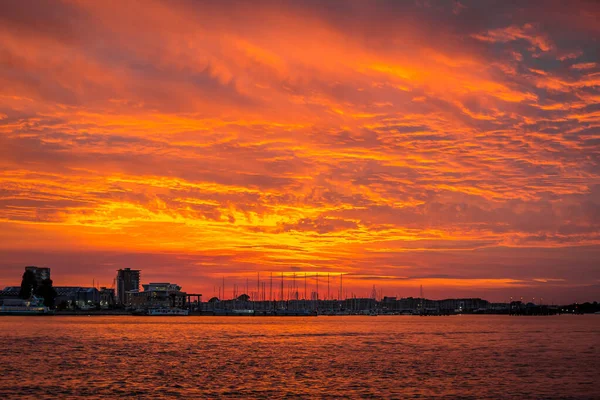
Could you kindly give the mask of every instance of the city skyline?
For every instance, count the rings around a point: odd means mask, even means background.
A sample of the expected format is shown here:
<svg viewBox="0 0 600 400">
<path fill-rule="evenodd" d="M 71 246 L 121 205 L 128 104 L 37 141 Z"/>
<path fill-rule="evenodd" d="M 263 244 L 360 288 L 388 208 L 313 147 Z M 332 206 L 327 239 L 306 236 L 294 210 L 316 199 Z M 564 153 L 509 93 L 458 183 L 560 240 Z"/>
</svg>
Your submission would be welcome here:
<svg viewBox="0 0 600 400">
<path fill-rule="evenodd" d="M 65 286 L 53 284 L 50 267 L 25 266 L 21 284 L 0 288 L 1 301 L 38 301 L 43 297 L 45 302 L 59 302 L 58 309 L 62 312 L 100 312 L 95 315 L 127 315 L 131 313 L 138 315 L 144 311 L 169 307 L 179 312 L 183 309 L 191 310 L 199 315 L 237 315 L 259 310 L 258 315 L 273 316 L 267 312 L 276 310 L 282 315 L 318 315 L 320 306 L 323 315 L 364 315 L 374 307 L 380 314 L 399 315 L 395 312 L 405 312 L 409 315 L 448 315 L 464 313 L 530 315 L 582 314 L 596 312 L 598 301 L 574 302 L 570 304 L 558 304 L 552 299 L 513 296 L 498 302 L 478 297 L 451 297 L 435 299 L 425 295 L 423 286 L 419 286 L 419 295 L 414 297 L 389 294 L 374 285 L 369 293 L 357 293 L 343 286 L 343 273 L 336 276 L 315 274 L 311 275 L 294 273 L 264 274 L 257 273 L 254 283 L 247 278 L 245 283 L 229 282 L 223 277 L 220 286 L 214 287 L 212 294 L 191 293 L 184 291 L 182 286 L 172 282 L 157 282 L 141 283 L 141 270 L 119 269 L 112 284 L 108 287 L 94 281 L 91 286 Z M 39 287 L 44 285 L 55 289 L 53 297 L 39 292 Z M 45 279 L 51 282 L 47 286 Z M 27 290 L 33 291 L 28 296 Z"/>
<path fill-rule="evenodd" d="M 390 296 L 417 297 L 422 285 L 430 298 L 479 297 L 500 302 L 512 297 L 542 298 L 559 303 L 597 301 L 600 293 L 600 65 L 598 49 L 600 4 L 588 1 L 531 3 L 460 1 L 428 2 L 257 2 L 107 2 L 0 2 L 0 281 L 0 287 L 18 284 L 24 266 L 51 267 L 55 285 L 110 286 L 118 268 L 142 269 L 143 282 L 174 282 L 208 299 L 223 278 L 241 284 L 260 273 L 344 276 L 344 285 L 358 293 L 369 293 L 373 284 Z"/>
<path fill-rule="evenodd" d="M 486 290 L 464 291 L 457 290 L 454 294 L 441 296 L 434 291 L 433 295 L 425 295 L 423 284 L 415 288 L 407 286 L 390 287 L 374 285 L 368 289 L 353 286 L 353 282 L 362 278 L 343 273 L 293 272 L 271 271 L 255 271 L 252 276 L 250 273 L 242 274 L 222 275 L 205 294 L 193 294 L 193 296 L 202 296 L 204 302 L 214 297 L 225 301 L 248 295 L 251 301 L 281 301 L 318 299 L 323 300 L 340 300 L 356 298 L 381 300 L 385 298 L 423 298 L 437 301 L 444 300 L 476 298 L 496 303 L 509 303 L 516 301 L 541 305 L 553 305 L 568 304 L 563 300 L 551 295 L 545 298 L 543 292 L 515 291 L 505 298 L 492 294 L 492 298 L 488 298 Z M 125 293 L 131 291 L 139 291 L 141 287 L 160 284 L 177 285 L 180 289 L 184 289 L 167 276 L 161 275 L 162 279 L 141 280 L 142 270 L 125 267 L 117 270 L 112 279 L 100 280 L 92 278 L 92 285 L 79 282 L 64 286 L 64 281 L 52 282 L 56 287 L 79 287 L 83 289 L 108 289 L 116 292 L 117 302 L 121 304 L 125 303 Z M 597 297 L 591 296 L 575 296 L 570 303 L 597 303 Z M 24 270 L 45 270 L 46 277 L 50 277 L 50 267 L 26 266 Z M 134 274 L 133 283 L 128 286 L 122 286 L 124 281 L 132 278 L 124 278 L 123 273 Z M 0 288 L 15 288 L 20 285 L 16 284 L 5 285 L 0 284 Z M 186 284 L 193 288 L 200 287 L 197 283 L 186 281 Z"/>
</svg>

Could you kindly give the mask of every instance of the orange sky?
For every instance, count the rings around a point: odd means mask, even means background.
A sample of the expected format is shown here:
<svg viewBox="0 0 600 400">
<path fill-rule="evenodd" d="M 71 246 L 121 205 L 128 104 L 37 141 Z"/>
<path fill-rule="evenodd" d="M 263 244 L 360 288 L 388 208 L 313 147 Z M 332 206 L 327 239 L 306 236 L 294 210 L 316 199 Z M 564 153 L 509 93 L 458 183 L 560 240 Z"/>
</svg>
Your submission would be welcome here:
<svg viewBox="0 0 600 400">
<path fill-rule="evenodd" d="M 117 267 L 142 268 L 144 281 L 171 281 L 211 297 L 225 275 L 229 286 L 255 280 L 256 272 L 344 274 L 347 293 L 370 294 L 373 283 L 386 295 L 415 296 L 423 284 L 426 297 L 477 296 L 499 301 L 521 296 L 566 302 L 600 299 L 600 78 L 598 4 L 591 2 L 532 1 L 515 6 L 506 1 L 411 1 L 288 2 L 108 1 L 0 2 L 0 286 L 19 283 L 23 265 L 51 266 L 55 285 L 111 283 Z"/>
</svg>

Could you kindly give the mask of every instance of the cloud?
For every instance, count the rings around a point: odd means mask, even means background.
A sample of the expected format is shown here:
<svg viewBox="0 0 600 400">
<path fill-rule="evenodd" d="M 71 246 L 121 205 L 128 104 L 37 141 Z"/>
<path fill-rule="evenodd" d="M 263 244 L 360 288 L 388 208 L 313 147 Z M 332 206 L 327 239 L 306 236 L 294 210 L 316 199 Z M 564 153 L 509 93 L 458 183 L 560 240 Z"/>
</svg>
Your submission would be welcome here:
<svg viewBox="0 0 600 400">
<path fill-rule="evenodd" d="M 35 11 L 11 2 L 0 6 L 0 255 L 10 255 L 12 264 L 0 272 L 5 280 L 18 264 L 51 263 L 68 282 L 87 281 L 94 264 L 78 258 L 67 269 L 59 266 L 76 247 L 117 263 L 138 263 L 148 276 L 186 278 L 173 270 L 182 257 L 186 273 L 199 278 L 192 290 L 211 291 L 222 273 L 234 280 L 259 271 L 346 272 L 357 290 L 368 291 L 374 283 L 391 291 L 396 284 L 408 293 L 422 283 L 434 294 L 448 297 L 457 293 L 483 295 L 486 287 L 499 299 L 518 290 L 555 290 L 556 296 L 600 277 L 591 264 L 600 244 L 600 210 L 598 135 L 600 100 L 594 3 L 581 2 L 578 15 L 562 2 L 550 2 L 545 8 L 460 0 L 434 3 L 351 1 L 344 4 L 262 2 L 251 7 L 235 2 L 208 3 L 155 1 L 115 3 L 41 2 Z M 114 270 L 101 268 L 101 280 L 110 281 Z"/>
<path fill-rule="evenodd" d="M 595 68 L 597 64 L 594 62 L 590 62 L 588 63 L 581 63 L 573 64 L 571 67 L 571 68 L 580 70 L 584 70 L 591 69 Z"/>
<path fill-rule="evenodd" d="M 481 41 L 493 43 L 506 43 L 519 40 L 523 40 L 528 42 L 533 46 L 538 49 L 545 52 L 549 51 L 553 48 L 553 44 L 546 38 L 542 35 L 538 34 L 534 26 L 530 24 L 526 24 L 521 27 L 512 25 L 504 28 L 494 29 L 488 31 L 484 33 L 473 35 L 474 38 Z"/>
</svg>

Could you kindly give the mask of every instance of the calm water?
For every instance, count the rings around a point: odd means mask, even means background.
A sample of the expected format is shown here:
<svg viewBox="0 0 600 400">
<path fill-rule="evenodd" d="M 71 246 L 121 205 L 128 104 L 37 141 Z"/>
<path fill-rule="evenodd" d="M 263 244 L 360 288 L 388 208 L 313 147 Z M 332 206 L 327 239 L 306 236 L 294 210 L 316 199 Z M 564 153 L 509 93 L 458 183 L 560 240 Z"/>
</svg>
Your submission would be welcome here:
<svg viewBox="0 0 600 400">
<path fill-rule="evenodd" d="M 527 317 L 485 316 L 419 317 L 404 316 L 287 318 L 245 317 L 66 317 L 0 317 L 1 342 L 0 365 L 0 398 L 70 398 L 80 396 L 118 398 L 219 398 L 343 397 L 380 398 L 600 398 L 600 315 L 581 316 Z"/>
</svg>

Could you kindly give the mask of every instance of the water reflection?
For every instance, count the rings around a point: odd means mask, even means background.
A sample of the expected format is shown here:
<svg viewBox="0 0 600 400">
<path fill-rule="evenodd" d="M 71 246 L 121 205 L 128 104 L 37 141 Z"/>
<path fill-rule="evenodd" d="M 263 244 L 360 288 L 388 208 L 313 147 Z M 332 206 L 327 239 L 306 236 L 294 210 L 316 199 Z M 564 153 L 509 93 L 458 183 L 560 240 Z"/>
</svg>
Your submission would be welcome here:
<svg viewBox="0 0 600 400">
<path fill-rule="evenodd" d="M 600 390 L 595 380 L 600 369 L 600 315 L 545 317 L 465 316 L 443 317 L 320 317 L 316 318 L 204 317 L 6 317 L 0 319 L 3 348 L 0 358 L 0 398 L 89 396 L 94 397 L 210 397 L 268 398 L 293 397 L 365 397 L 384 398 L 437 397 L 498 398 L 559 398 L 563 397 L 600 398 Z"/>
</svg>

